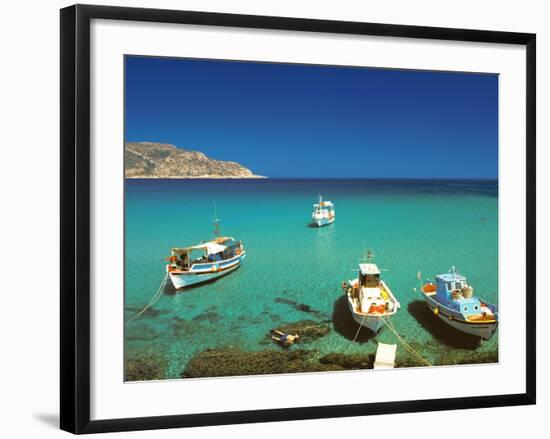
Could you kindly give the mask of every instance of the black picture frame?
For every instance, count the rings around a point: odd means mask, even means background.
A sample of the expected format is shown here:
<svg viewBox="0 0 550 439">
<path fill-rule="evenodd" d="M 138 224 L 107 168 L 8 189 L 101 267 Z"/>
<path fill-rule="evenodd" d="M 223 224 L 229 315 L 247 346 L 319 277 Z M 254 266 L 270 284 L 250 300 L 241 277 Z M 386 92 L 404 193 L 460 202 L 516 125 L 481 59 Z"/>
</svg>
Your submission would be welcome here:
<svg viewBox="0 0 550 439">
<path fill-rule="evenodd" d="M 75 5 L 61 10 L 60 30 L 61 148 L 61 244 L 61 350 L 60 427 L 75 434 L 230 424 L 414 412 L 536 404 L 536 278 L 535 193 L 536 95 L 536 34 L 352 22 L 307 19 L 103 6 Z M 526 308 L 526 393 L 502 395 L 373 403 L 214 413 L 188 414 L 120 419 L 90 420 L 90 142 L 90 23 L 92 19 L 121 20 L 315 32 L 476 42 L 522 45 L 526 47 L 526 157 L 527 161 L 526 236 L 526 294 L 530 306 Z"/>
</svg>

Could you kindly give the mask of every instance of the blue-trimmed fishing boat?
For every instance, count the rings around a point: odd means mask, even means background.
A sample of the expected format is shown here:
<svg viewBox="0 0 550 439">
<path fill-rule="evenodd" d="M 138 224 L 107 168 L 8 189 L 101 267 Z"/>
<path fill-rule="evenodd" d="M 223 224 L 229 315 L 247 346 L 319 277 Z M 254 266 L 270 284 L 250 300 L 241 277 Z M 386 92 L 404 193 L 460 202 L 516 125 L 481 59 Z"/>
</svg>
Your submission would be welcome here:
<svg viewBox="0 0 550 439">
<path fill-rule="evenodd" d="M 323 201 L 322 197 L 323 196 L 319 195 L 319 202 L 313 205 L 312 219 L 314 224 L 318 227 L 321 227 L 326 225 L 331 224 L 335 221 L 335 213 L 334 204 L 330 201 Z"/>
<path fill-rule="evenodd" d="M 473 295 L 473 287 L 468 283 L 466 278 L 456 272 L 454 266 L 446 273 L 437 275 L 435 283 L 428 280 L 422 287 L 422 296 L 434 314 L 447 324 L 459 331 L 479 337 L 485 340 L 490 339 L 496 331 L 498 324 L 498 307 L 491 304 Z M 419 271 L 419 279 L 422 277 Z"/>
<path fill-rule="evenodd" d="M 211 281 L 231 273 L 239 267 L 246 256 L 246 252 L 244 246 L 241 241 L 237 241 L 232 237 L 222 237 L 219 230 L 219 221 L 216 217 L 214 221 L 216 238 L 193 246 L 180 248 L 172 248 L 170 257 L 168 258 L 169 262 L 166 266 L 166 270 L 172 283 L 176 289 L 180 289 L 205 282 Z"/>
</svg>

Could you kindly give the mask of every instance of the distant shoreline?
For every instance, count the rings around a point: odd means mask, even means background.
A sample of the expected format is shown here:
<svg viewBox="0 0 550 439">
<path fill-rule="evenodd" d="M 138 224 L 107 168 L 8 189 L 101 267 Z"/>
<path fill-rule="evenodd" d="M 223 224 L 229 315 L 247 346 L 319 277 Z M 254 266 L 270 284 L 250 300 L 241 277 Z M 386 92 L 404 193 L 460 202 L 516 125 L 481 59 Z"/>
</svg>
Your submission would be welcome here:
<svg viewBox="0 0 550 439">
<path fill-rule="evenodd" d="M 216 160 L 208 157 L 202 152 L 184 149 L 171 144 L 151 142 L 125 142 L 125 178 L 158 179 L 223 179 L 227 178 L 238 179 L 262 179 L 266 177 L 254 173 L 249 169 L 238 163 L 233 161 Z"/>
</svg>

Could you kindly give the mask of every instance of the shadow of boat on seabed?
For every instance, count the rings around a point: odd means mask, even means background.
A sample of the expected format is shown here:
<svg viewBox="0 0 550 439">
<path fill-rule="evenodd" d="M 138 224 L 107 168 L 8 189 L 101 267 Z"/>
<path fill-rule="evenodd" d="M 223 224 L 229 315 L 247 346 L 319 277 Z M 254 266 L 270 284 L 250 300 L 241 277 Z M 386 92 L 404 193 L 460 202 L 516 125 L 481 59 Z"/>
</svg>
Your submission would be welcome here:
<svg viewBox="0 0 550 439">
<path fill-rule="evenodd" d="M 353 341 L 357 334 L 356 342 L 364 343 L 374 338 L 376 334 L 366 327 L 362 327 L 357 336 L 359 325 L 353 318 L 348 307 L 346 296 L 342 295 L 334 302 L 332 320 L 335 331 L 347 339 Z"/>
<path fill-rule="evenodd" d="M 424 301 L 418 300 L 411 302 L 408 306 L 408 311 L 417 321 L 420 325 L 432 335 L 434 339 L 449 346 L 456 348 L 473 350 L 480 346 L 481 342 L 480 338 L 459 331 L 448 325 L 435 315 L 433 313 Z"/>
</svg>

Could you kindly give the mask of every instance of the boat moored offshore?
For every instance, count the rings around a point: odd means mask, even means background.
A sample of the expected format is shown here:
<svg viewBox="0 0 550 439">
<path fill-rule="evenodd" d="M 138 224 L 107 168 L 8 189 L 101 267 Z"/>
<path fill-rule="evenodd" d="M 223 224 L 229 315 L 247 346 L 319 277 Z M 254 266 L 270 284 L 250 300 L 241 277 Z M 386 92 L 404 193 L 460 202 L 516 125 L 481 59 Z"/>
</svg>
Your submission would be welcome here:
<svg viewBox="0 0 550 439">
<path fill-rule="evenodd" d="M 422 286 L 422 295 L 432 312 L 442 321 L 461 332 L 477 336 L 486 341 L 494 335 L 498 325 L 498 307 L 473 296 L 473 287 L 468 283 L 466 278 L 456 272 L 454 266 L 446 273 L 437 275 L 435 283 L 428 281 Z"/>
<path fill-rule="evenodd" d="M 324 201 L 321 195 L 319 195 L 319 202 L 314 204 L 313 207 L 312 218 L 313 222 L 317 227 L 321 227 L 333 223 L 335 220 L 335 213 L 334 204 L 330 201 Z"/>
<path fill-rule="evenodd" d="M 359 263 L 359 273 L 358 277 L 347 282 L 343 282 L 342 287 L 346 295 L 349 309 L 354 319 L 358 324 L 367 328 L 376 333 L 384 326 L 386 320 L 395 314 L 401 306 L 388 286 L 380 276 L 380 270 L 375 263 Z M 368 260 L 373 258 L 371 251 L 369 252 Z"/>
<path fill-rule="evenodd" d="M 169 262 L 166 266 L 166 271 L 174 287 L 178 289 L 214 280 L 232 272 L 238 268 L 246 256 L 246 252 L 244 246 L 241 241 L 237 241 L 232 237 L 224 237 L 220 235 L 218 224 L 219 220 L 215 219 L 215 230 L 216 238 L 193 246 L 171 249 L 171 256 L 168 258 Z"/>
</svg>

